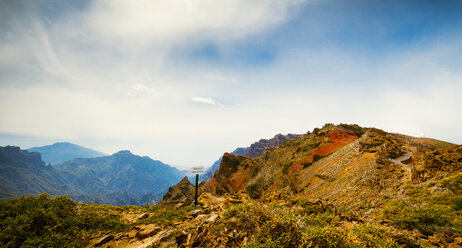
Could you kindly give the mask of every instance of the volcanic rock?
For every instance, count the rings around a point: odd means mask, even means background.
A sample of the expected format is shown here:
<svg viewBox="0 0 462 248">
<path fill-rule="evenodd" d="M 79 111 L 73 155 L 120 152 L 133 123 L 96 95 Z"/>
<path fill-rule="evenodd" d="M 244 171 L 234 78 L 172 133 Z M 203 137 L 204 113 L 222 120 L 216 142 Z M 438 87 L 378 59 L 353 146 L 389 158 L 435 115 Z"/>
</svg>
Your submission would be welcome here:
<svg viewBox="0 0 462 248">
<path fill-rule="evenodd" d="M 163 201 L 162 199 L 161 204 L 166 205 L 173 205 L 186 204 L 191 203 L 194 199 L 195 192 L 195 188 L 189 181 L 187 177 L 184 177 L 179 183 L 174 186 L 170 187 L 168 192 L 163 196 Z"/>
</svg>

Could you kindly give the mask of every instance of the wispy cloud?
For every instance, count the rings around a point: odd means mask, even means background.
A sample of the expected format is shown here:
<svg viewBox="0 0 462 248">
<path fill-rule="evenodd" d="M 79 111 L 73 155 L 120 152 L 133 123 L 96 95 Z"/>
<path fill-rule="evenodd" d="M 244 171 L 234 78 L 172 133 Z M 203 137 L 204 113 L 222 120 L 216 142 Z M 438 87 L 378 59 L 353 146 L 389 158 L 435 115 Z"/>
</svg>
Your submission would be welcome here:
<svg viewBox="0 0 462 248">
<path fill-rule="evenodd" d="M 124 41 L 135 42 L 139 44 L 147 43 L 152 45 L 152 42 L 166 44 L 176 43 L 184 41 L 191 42 L 191 38 L 204 40 L 227 41 L 234 39 L 239 39 L 252 34 L 260 32 L 285 21 L 289 8 L 301 2 L 300 0 L 280 0 L 276 1 L 258 0 L 254 1 L 240 0 L 198 0 L 194 1 L 184 0 L 177 1 L 163 0 L 152 1 L 148 0 L 133 1 L 116 0 L 112 1 L 95 1 L 85 20 L 86 25 L 94 31 L 97 36 Z"/>
<path fill-rule="evenodd" d="M 215 100 L 209 97 L 202 97 L 196 96 L 191 99 L 191 100 L 195 102 L 207 104 L 211 105 L 215 105 L 217 104 Z"/>
<path fill-rule="evenodd" d="M 139 83 L 133 83 L 131 87 L 134 90 L 138 91 L 142 91 L 151 93 L 155 93 L 155 90 L 154 90 L 143 84 Z"/>
<path fill-rule="evenodd" d="M 348 122 L 413 135 L 423 134 L 458 143 L 462 143 L 462 118 L 460 114 L 462 50 L 460 29 L 462 5 L 446 0 L 425 5 L 412 1 L 392 1 L 388 4 L 347 0 L 341 2 L 309 0 L 225 0 L 55 1 L 30 1 L 4 0 L 0 3 L 0 132 L 39 137 L 84 140 L 86 145 L 108 153 L 126 149 L 174 164 L 191 165 L 207 165 L 224 152 L 284 132 L 303 133 L 326 122 Z M 197 49 L 207 56 L 216 52 L 216 59 L 205 59 L 196 54 Z"/>
</svg>

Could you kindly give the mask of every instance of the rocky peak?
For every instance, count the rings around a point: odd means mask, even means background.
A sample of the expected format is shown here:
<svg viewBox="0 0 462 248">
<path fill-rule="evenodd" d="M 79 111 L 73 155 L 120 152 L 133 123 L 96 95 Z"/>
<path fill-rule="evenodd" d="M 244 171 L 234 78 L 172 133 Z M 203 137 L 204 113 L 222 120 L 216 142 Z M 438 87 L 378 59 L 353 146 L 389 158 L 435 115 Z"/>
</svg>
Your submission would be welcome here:
<svg viewBox="0 0 462 248">
<path fill-rule="evenodd" d="M 246 148 L 238 154 L 248 157 L 254 158 L 259 156 L 263 153 L 266 148 L 274 148 L 278 146 L 284 142 L 284 141 L 292 139 L 299 136 L 301 136 L 297 134 L 290 134 L 290 133 L 286 135 L 278 134 L 273 137 L 274 138 L 268 139 L 261 139 L 257 142 L 253 143 L 250 147 Z"/>
<path fill-rule="evenodd" d="M 231 175 L 235 173 L 241 164 L 246 158 L 244 156 L 238 155 L 236 156 L 229 153 L 225 153 L 223 156 L 219 169 L 215 172 L 215 176 L 216 178 L 219 182 L 223 182 L 226 178 L 230 177 Z"/>
<path fill-rule="evenodd" d="M 195 191 L 195 187 L 190 183 L 189 178 L 185 176 L 179 183 L 173 186 L 169 187 L 168 191 L 163 197 L 161 204 L 166 205 L 175 205 L 190 204 L 194 199 Z"/>
<path fill-rule="evenodd" d="M 275 135 L 272 139 L 261 139 L 257 142 L 255 142 L 248 147 L 240 147 L 236 149 L 229 154 L 236 155 L 241 155 L 246 157 L 253 158 L 257 157 L 263 154 L 267 148 L 271 149 L 281 145 L 284 141 L 292 139 L 301 136 L 297 134 L 289 134 L 285 135 L 279 134 Z M 201 180 L 206 180 L 212 177 L 215 171 L 218 170 L 222 158 L 220 158 L 202 175 Z"/>
</svg>

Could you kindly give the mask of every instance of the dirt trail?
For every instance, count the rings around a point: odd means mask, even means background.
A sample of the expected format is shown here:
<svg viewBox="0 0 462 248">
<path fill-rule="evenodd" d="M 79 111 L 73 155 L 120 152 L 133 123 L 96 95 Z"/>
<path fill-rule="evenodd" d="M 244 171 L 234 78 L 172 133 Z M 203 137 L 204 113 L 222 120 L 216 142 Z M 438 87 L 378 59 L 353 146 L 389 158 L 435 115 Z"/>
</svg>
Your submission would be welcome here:
<svg viewBox="0 0 462 248">
<path fill-rule="evenodd" d="M 416 147 L 410 146 L 412 147 L 406 147 L 404 151 L 404 154 L 397 158 L 391 160 L 394 164 L 398 164 L 402 166 L 403 168 L 407 173 L 407 179 L 410 180 L 411 180 L 411 170 L 412 170 L 410 166 L 406 164 L 402 163 L 402 161 L 404 161 L 410 158 L 415 150 L 416 150 Z"/>
</svg>

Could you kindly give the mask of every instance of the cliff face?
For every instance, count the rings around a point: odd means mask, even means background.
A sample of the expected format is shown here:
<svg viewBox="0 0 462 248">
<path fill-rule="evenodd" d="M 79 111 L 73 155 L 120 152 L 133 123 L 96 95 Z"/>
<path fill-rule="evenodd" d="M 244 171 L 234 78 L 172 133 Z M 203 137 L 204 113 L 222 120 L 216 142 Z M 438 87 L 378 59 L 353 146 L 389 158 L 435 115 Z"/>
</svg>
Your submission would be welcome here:
<svg viewBox="0 0 462 248">
<path fill-rule="evenodd" d="M 244 179 L 244 165 L 248 158 L 240 155 L 236 156 L 229 153 L 225 153 L 221 161 L 219 169 L 215 172 L 214 177 L 205 182 L 201 184 L 200 192 L 208 192 L 213 194 L 220 195 L 227 192 L 236 192 L 242 189 L 245 181 L 250 179 L 251 175 L 247 175 L 247 179 Z"/>
<path fill-rule="evenodd" d="M 68 181 L 63 178 L 63 175 L 51 166 L 47 166 L 41 159 L 41 155 L 36 152 L 29 152 L 13 146 L 8 146 L 4 147 L 0 147 L 0 199 L 7 199 L 16 197 L 27 194 L 37 194 L 42 192 L 61 193 L 67 193 L 76 190 L 71 187 Z"/>
<path fill-rule="evenodd" d="M 301 135 L 295 134 L 286 134 L 288 135 L 276 134 L 273 138 L 269 139 L 260 139 L 259 141 L 252 144 L 248 147 L 240 147 L 236 149 L 233 152 L 229 153 L 236 156 L 241 155 L 247 157 L 254 158 L 259 156 L 263 153 L 266 148 L 274 148 L 278 146 L 284 142 L 284 141 L 292 139 Z M 222 158 L 221 158 L 215 162 L 201 177 L 201 181 L 204 181 L 212 177 L 213 177 L 214 173 L 219 169 Z"/>
<path fill-rule="evenodd" d="M 47 167 L 41 158 L 41 154 L 37 152 L 30 152 L 22 150 L 18 147 L 12 146 L 6 146 L 4 147 L 0 147 L 0 164 L 5 165 L 10 165 L 17 168 L 21 168 L 33 171 L 43 170 Z"/>
</svg>

